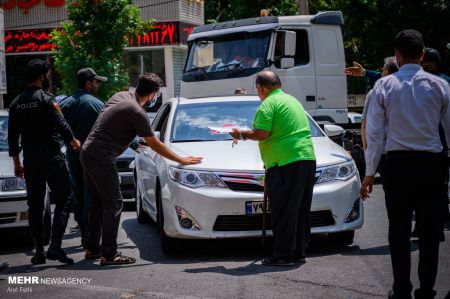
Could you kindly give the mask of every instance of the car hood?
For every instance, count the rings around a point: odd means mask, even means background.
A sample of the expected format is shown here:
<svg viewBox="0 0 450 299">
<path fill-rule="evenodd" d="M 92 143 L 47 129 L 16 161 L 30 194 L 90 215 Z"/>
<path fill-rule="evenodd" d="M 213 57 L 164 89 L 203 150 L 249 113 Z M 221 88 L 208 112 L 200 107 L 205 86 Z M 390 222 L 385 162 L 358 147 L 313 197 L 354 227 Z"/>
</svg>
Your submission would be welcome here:
<svg viewBox="0 0 450 299">
<path fill-rule="evenodd" d="M 0 177 L 9 177 L 14 176 L 14 171 L 13 162 L 11 157 L 9 157 L 8 151 L 1 151 L 0 154 Z"/>
<path fill-rule="evenodd" d="M 232 148 L 232 141 L 215 141 L 213 142 L 200 142 L 172 143 L 170 147 L 177 154 L 183 156 L 199 156 L 204 158 L 201 164 L 187 166 L 187 168 L 220 171 L 229 171 L 258 172 L 263 171 L 263 166 L 257 142 L 251 141 L 241 141 Z M 318 167 L 340 163 L 352 159 L 347 152 L 332 141 L 327 137 L 314 137 L 313 141 L 316 157 Z"/>
</svg>

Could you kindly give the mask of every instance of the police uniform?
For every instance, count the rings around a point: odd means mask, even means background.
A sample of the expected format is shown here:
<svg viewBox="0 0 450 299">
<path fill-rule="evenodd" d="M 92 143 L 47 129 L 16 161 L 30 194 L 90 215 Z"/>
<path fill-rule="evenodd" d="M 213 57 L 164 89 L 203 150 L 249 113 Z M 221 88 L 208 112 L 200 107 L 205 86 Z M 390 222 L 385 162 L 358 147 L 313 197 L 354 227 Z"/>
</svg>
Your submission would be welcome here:
<svg viewBox="0 0 450 299">
<path fill-rule="evenodd" d="M 60 148 L 60 137 L 67 143 L 74 139 L 72 132 L 61 113 L 53 105 L 54 96 L 44 91 L 39 86 L 30 86 L 16 98 L 9 107 L 9 127 L 8 136 L 10 156 L 17 156 L 23 148 L 23 159 L 29 210 L 29 223 L 36 248 L 36 253 L 44 251 L 43 236 L 43 221 L 44 201 L 47 183 L 50 188 L 55 207 L 53 220 L 51 244 L 47 255 L 48 259 L 50 251 L 57 252 L 56 257 L 51 259 L 58 259 L 65 256 L 61 249 L 61 244 L 68 220 L 70 209 L 70 200 L 71 188 L 69 174 L 65 162 L 65 157 Z"/>
</svg>

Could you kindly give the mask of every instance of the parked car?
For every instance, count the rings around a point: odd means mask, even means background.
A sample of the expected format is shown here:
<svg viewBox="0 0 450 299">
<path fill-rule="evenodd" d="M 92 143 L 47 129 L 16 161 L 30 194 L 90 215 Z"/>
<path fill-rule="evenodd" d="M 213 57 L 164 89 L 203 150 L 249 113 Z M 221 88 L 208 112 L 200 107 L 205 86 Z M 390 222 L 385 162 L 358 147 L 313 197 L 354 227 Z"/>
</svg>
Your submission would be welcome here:
<svg viewBox="0 0 450 299">
<path fill-rule="evenodd" d="M 241 141 L 233 147 L 230 134 L 220 134 L 220 130 L 232 127 L 252 127 L 254 115 L 261 102 L 257 96 L 231 96 L 193 99 L 171 99 L 160 108 L 152 124 L 155 134 L 173 151 L 182 156 L 191 155 L 204 157 L 202 163 L 184 167 L 157 154 L 148 147 L 144 147 L 136 157 L 134 165 L 134 175 L 136 179 L 136 210 L 138 222 L 143 223 L 153 220 L 157 223 L 163 250 L 169 252 L 177 248 L 178 239 L 240 238 L 261 236 L 262 220 L 263 177 L 264 172 L 257 141 Z M 317 160 L 316 181 L 311 211 L 312 233 L 329 233 L 329 237 L 347 244 L 353 241 L 354 231 L 363 226 L 363 205 L 359 198 L 360 182 L 354 161 L 344 149 L 330 140 L 312 118 L 308 116 Z M 332 125 L 324 125 L 329 135 L 340 134 L 344 132 L 342 128 Z M 270 213 L 267 223 L 270 230 Z"/>
<path fill-rule="evenodd" d="M 354 112 L 348 112 L 348 123 L 361 123 L 362 121 L 362 114 Z"/>
<path fill-rule="evenodd" d="M 14 228 L 28 228 L 28 210 L 25 180 L 14 175 L 14 169 L 12 160 L 8 152 L 8 140 L 7 136 L 8 132 L 8 112 L 5 110 L 0 110 L 0 195 L 0 230 Z M 51 224 L 51 210 L 49 196 L 46 196 L 45 200 L 44 225 L 44 240 L 46 244 L 50 240 Z M 28 233 L 25 234 L 29 237 Z"/>
</svg>

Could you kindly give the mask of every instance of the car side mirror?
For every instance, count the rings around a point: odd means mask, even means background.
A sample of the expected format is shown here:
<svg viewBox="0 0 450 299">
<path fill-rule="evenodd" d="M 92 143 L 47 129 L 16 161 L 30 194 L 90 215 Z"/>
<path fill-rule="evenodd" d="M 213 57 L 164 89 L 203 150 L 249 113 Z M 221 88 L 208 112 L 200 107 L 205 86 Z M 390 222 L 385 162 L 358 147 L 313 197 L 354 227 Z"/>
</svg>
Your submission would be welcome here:
<svg viewBox="0 0 450 299">
<path fill-rule="evenodd" d="M 281 68 L 283 69 L 287 69 L 291 68 L 295 66 L 295 63 L 294 58 L 289 58 L 283 57 L 285 58 L 281 58 L 280 65 Z"/>
<path fill-rule="evenodd" d="M 329 124 L 325 124 L 324 127 L 325 134 L 329 137 L 336 137 L 345 134 L 345 130 L 341 127 L 336 125 Z"/>
<path fill-rule="evenodd" d="M 160 132 L 161 131 L 155 131 L 154 134 L 155 137 L 160 140 L 161 139 Z"/>
</svg>

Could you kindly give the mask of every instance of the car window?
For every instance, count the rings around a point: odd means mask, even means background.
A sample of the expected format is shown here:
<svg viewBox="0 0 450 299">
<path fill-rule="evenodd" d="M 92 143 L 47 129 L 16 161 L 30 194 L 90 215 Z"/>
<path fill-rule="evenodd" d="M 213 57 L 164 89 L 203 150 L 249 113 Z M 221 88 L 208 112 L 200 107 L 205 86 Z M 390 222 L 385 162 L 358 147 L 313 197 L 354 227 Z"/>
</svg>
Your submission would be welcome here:
<svg viewBox="0 0 450 299">
<path fill-rule="evenodd" d="M 231 140 L 231 136 L 227 132 L 233 127 L 238 127 L 242 129 L 249 129 L 253 128 L 253 122 L 255 114 L 260 105 L 260 101 L 240 101 L 238 102 L 223 102 L 192 104 L 184 104 L 178 105 L 173 124 L 171 138 L 171 142 L 191 142 Z M 310 124 L 312 137 L 323 136 L 322 132 L 312 120 L 308 117 Z"/>
<path fill-rule="evenodd" d="M 0 151 L 7 151 L 8 149 L 8 117 L 6 116 L 1 116 L 0 119 Z"/>
<path fill-rule="evenodd" d="M 153 119 L 152 124 L 151 126 L 153 131 L 159 131 L 162 125 L 162 122 L 160 125 L 161 119 L 165 113 L 165 111 L 169 105 L 167 103 L 160 108 Z"/>
</svg>

